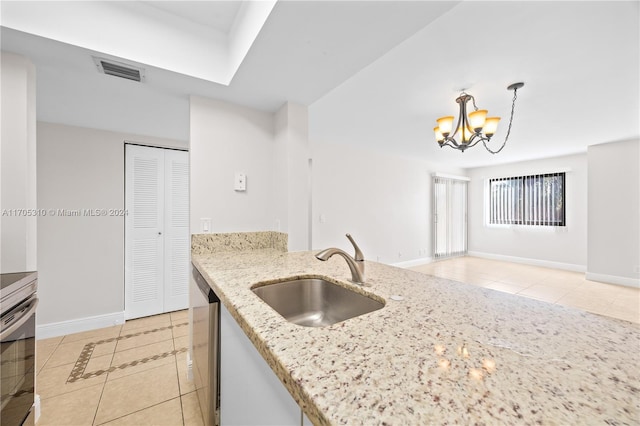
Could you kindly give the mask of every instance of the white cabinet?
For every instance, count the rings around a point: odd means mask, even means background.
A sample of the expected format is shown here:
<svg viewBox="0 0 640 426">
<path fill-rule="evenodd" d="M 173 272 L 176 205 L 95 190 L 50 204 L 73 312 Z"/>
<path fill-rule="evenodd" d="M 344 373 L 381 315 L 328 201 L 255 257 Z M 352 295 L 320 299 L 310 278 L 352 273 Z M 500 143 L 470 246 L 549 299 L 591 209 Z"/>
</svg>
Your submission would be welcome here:
<svg viewBox="0 0 640 426">
<path fill-rule="evenodd" d="M 221 314 L 220 326 L 221 338 L 220 407 L 221 425 L 225 426 L 242 425 L 276 425 L 280 426 L 289 425 L 303 425 L 302 413 L 300 408 L 282 384 L 225 307 L 221 304 Z M 311 425 L 308 419 L 304 425 Z"/>
</svg>

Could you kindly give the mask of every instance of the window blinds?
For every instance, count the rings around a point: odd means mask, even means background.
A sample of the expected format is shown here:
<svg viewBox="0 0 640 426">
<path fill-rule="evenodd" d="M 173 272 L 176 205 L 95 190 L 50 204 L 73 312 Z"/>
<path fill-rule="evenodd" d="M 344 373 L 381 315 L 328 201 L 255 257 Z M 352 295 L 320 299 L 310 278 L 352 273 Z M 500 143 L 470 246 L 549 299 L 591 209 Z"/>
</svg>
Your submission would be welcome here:
<svg viewBox="0 0 640 426">
<path fill-rule="evenodd" d="M 547 226 L 565 226 L 565 173 L 546 174 L 490 179 L 489 184 L 489 224 L 497 224 Z"/>
</svg>

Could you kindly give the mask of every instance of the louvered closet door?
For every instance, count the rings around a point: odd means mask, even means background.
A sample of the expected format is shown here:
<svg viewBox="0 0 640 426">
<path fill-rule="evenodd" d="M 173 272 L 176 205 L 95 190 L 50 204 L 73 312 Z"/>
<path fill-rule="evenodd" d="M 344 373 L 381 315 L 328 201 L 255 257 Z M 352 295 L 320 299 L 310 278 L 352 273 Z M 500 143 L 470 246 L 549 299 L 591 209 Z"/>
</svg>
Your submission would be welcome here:
<svg viewBox="0 0 640 426">
<path fill-rule="evenodd" d="M 189 259 L 190 245 L 188 219 L 189 166 L 187 152 L 126 144 L 126 170 L 125 195 L 128 214 L 125 221 L 125 318 L 130 319 L 188 308 Z"/>
<path fill-rule="evenodd" d="M 125 202 L 128 213 L 125 220 L 125 318 L 129 319 L 156 314 L 163 311 L 163 271 L 164 239 L 162 235 L 164 226 L 164 150 L 126 144 Z"/>
<path fill-rule="evenodd" d="M 189 226 L 189 172 L 188 153 L 183 151 L 165 150 L 165 159 L 166 194 L 165 201 L 165 264 L 164 307 L 165 311 L 174 311 L 188 308 L 189 258 L 190 247 Z"/>
</svg>

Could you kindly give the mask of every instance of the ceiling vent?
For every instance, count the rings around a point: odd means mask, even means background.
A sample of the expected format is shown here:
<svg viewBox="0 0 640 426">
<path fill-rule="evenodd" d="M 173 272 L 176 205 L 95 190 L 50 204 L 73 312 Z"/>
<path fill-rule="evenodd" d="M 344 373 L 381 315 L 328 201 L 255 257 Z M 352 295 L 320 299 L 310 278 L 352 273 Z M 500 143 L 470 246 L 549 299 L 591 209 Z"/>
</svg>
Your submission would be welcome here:
<svg viewBox="0 0 640 426">
<path fill-rule="evenodd" d="M 145 77 L 144 68 L 137 67 L 127 64 L 103 58 L 93 57 L 94 62 L 101 73 L 134 81 L 141 82 Z"/>
</svg>

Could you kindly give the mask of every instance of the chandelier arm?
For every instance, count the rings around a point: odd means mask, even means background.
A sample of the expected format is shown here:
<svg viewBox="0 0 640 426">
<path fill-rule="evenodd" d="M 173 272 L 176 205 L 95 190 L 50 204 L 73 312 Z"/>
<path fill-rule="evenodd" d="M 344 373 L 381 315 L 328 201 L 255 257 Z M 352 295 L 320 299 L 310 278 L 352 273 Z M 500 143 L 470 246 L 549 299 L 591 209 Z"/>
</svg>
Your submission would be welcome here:
<svg viewBox="0 0 640 426">
<path fill-rule="evenodd" d="M 466 116 L 466 103 L 467 102 L 464 101 L 460 102 L 458 119 L 456 125 L 452 130 L 452 134 L 449 136 L 451 140 L 455 143 L 456 147 L 462 144 L 462 142 L 459 144 L 456 142 L 454 137 L 459 129 L 461 128 L 461 123 L 465 125 L 465 120 L 462 118 Z M 464 131 L 463 131 L 460 136 L 462 137 L 462 140 L 464 140 Z"/>
<path fill-rule="evenodd" d="M 517 98 L 517 87 L 514 87 L 514 93 L 509 123 L 506 136 L 504 141 L 500 147 L 500 148 L 495 151 L 491 150 L 487 145 L 487 141 L 491 139 L 482 139 L 485 149 L 489 152 L 493 154 L 497 154 L 505 147 L 510 134 L 511 129 L 512 125 L 515 107 L 515 103 Z"/>
<path fill-rule="evenodd" d="M 445 144 L 443 145 L 447 145 L 453 148 L 457 148 L 459 145 L 455 140 L 455 139 L 449 137 L 445 139 Z"/>
<path fill-rule="evenodd" d="M 467 95 L 471 98 L 474 109 L 475 112 L 476 110 L 477 112 L 478 108 L 476 104 L 474 96 L 470 95 Z"/>
<path fill-rule="evenodd" d="M 483 141 L 483 143 L 488 140 L 487 138 L 480 136 L 477 134 L 473 134 L 471 138 L 467 147 L 468 148 L 472 147 L 476 145 L 481 141 Z"/>
<path fill-rule="evenodd" d="M 458 146 L 458 144 L 451 140 L 445 139 L 445 141 L 441 146 L 441 147 L 448 146 L 452 148 L 453 149 L 459 149 Z"/>
</svg>

